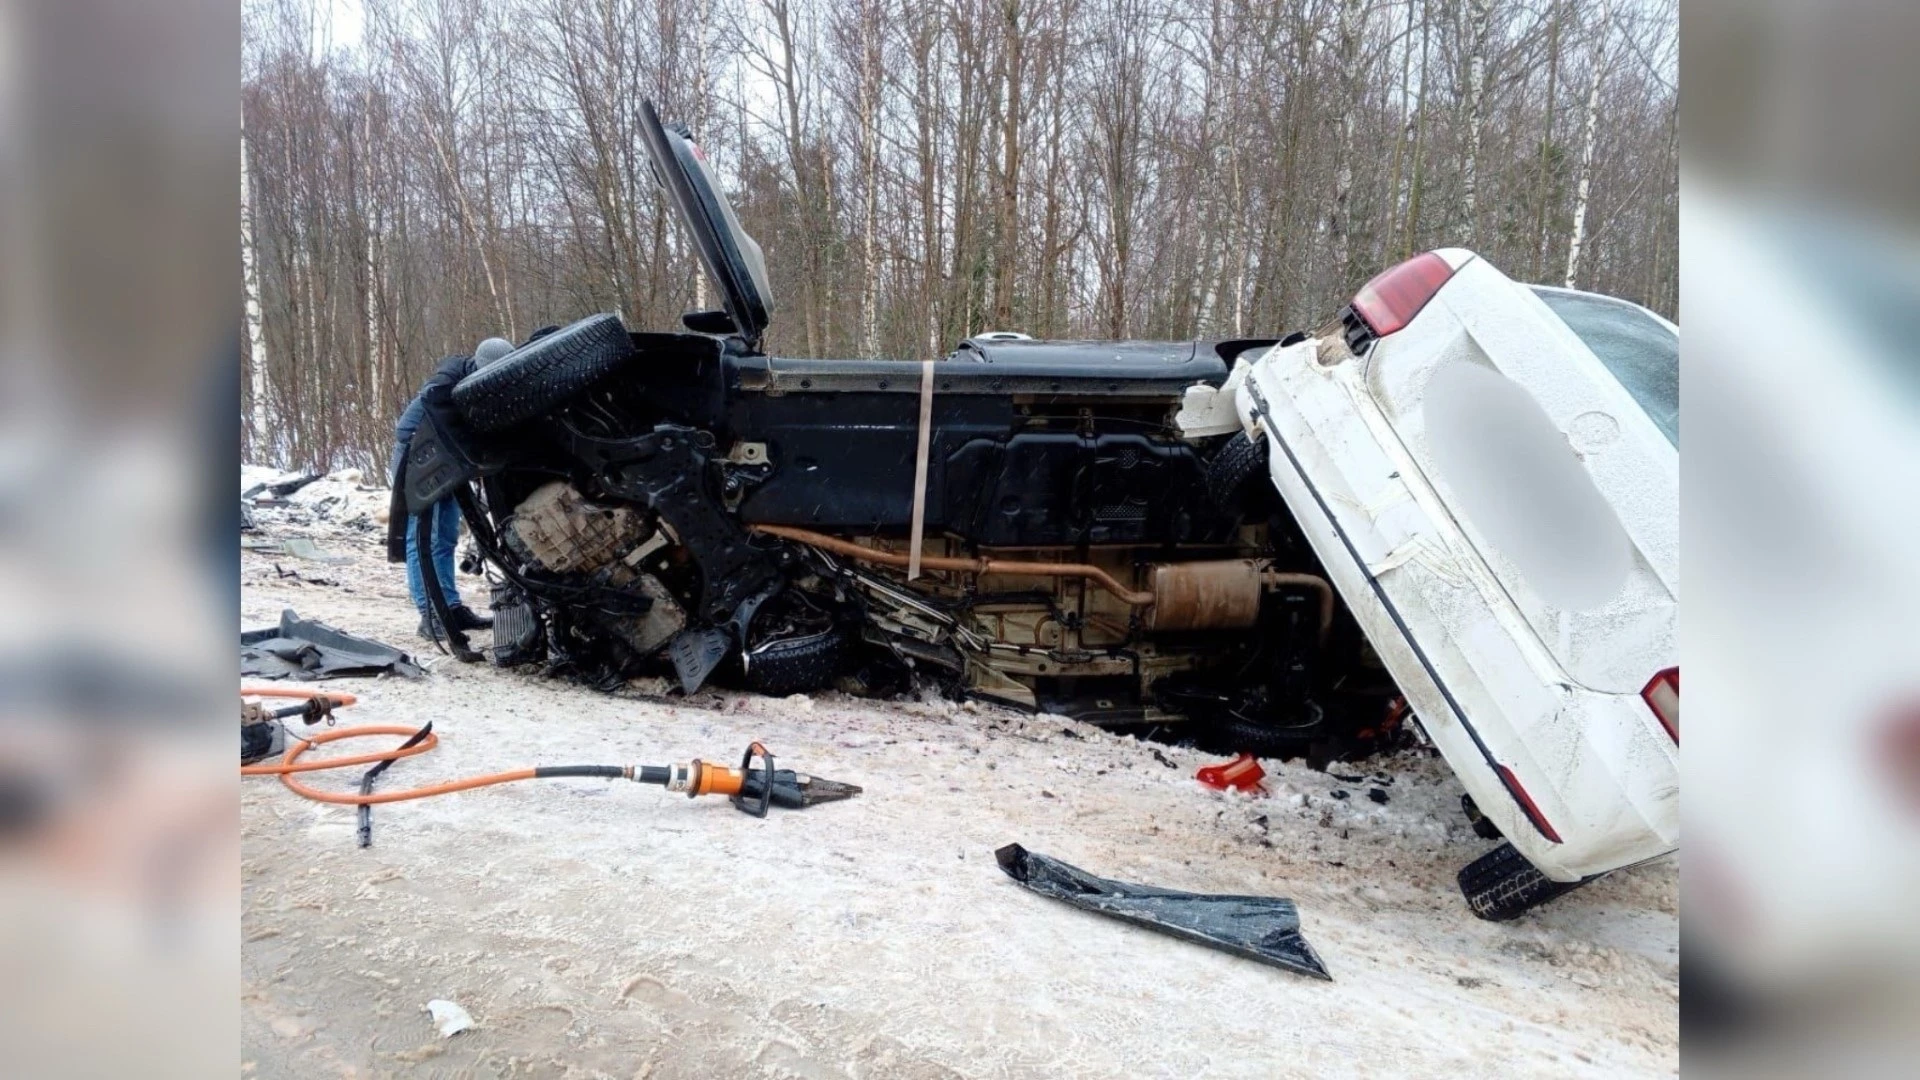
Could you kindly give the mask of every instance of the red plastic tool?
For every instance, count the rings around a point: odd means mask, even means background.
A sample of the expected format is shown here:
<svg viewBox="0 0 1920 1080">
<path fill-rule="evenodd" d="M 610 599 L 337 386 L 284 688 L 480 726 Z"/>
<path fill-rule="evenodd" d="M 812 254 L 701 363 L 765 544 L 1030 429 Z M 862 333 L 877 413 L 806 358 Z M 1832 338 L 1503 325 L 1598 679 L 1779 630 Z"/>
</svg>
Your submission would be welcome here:
<svg viewBox="0 0 1920 1080">
<path fill-rule="evenodd" d="M 1196 771 L 1196 779 L 1205 786 L 1217 790 L 1233 789 L 1245 792 L 1263 791 L 1261 782 L 1265 775 L 1264 770 L 1250 753 L 1242 753 L 1231 760 L 1220 764 L 1204 766 Z"/>
</svg>

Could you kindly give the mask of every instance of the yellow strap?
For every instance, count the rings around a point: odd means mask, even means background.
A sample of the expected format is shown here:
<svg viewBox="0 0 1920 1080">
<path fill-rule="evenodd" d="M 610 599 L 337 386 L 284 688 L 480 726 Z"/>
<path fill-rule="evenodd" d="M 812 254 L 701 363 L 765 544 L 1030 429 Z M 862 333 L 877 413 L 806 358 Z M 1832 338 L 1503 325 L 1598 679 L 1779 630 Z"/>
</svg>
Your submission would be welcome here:
<svg viewBox="0 0 1920 1080">
<path fill-rule="evenodd" d="M 925 499 L 928 473 L 935 360 L 923 360 L 920 394 L 917 450 L 912 504 L 908 579 L 913 580 L 919 576 L 924 535 Z"/>
</svg>

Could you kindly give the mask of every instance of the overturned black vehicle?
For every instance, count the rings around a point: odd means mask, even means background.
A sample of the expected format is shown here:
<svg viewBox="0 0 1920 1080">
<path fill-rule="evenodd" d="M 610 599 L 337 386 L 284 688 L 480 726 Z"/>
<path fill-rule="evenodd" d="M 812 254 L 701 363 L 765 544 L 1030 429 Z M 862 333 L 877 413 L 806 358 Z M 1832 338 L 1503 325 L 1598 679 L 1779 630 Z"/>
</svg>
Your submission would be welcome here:
<svg viewBox="0 0 1920 1080">
<path fill-rule="evenodd" d="M 688 693 L 717 678 L 776 696 L 830 687 L 883 696 L 920 683 L 1115 727 L 1190 721 L 1238 749 L 1337 756 L 1390 726 L 1395 691 L 1271 488 L 1262 454 L 1241 434 L 1184 437 L 1173 419 L 1189 386 L 1220 386 L 1238 357 L 1273 341 L 1054 342 L 1001 333 L 968 340 L 939 361 L 781 359 L 759 350 L 772 308 L 759 246 L 743 232 L 686 130 L 664 127 L 650 105 L 643 116 L 648 152 L 726 309 L 686 315 L 684 332 L 629 332 L 615 315 L 594 316 L 542 337 L 432 398 L 395 495 L 413 515 L 454 496 L 495 579 L 493 661 L 539 665 L 609 687 L 641 673 L 673 674 Z M 464 660 L 481 658 L 457 631 L 449 644 Z M 405 522 L 395 514 L 389 547 L 398 554 Z M 428 566 L 428 595 L 445 608 Z"/>
</svg>

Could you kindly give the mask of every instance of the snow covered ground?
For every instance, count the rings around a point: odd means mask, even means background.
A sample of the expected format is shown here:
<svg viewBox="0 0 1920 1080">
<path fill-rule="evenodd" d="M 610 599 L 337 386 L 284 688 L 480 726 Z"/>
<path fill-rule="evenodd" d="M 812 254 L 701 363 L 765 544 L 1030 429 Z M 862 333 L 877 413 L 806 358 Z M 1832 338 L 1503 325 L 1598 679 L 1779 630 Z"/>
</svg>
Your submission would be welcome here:
<svg viewBox="0 0 1920 1080">
<path fill-rule="evenodd" d="M 1609 876 L 1513 924 L 1472 919 L 1452 882 L 1457 868 L 1486 849 L 1458 811 L 1459 788 L 1440 760 L 1413 752 L 1334 771 L 1370 777 L 1360 784 L 1270 761 L 1267 798 L 1209 792 L 1191 778 L 1207 755 L 1123 739 L 1062 719 L 941 701 L 877 703 L 833 694 L 777 700 L 722 689 L 680 699 L 653 687 L 616 695 L 443 657 L 416 638 L 401 567 L 384 563 L 381 532 L 358 514 L 326 518 L 287 507 L 259 513 L 265 536 L 305 535 L 353 562 L 326 566 L 243 552 L 241 626 L 269 625 L 285 607 L 414 651 L 433 669 L 427 680 L 340 680 L 362 700 L 340 723 L 435 724 L 439 749 L 392 766 L 381 791 L 532 764 L 660 764 L 697 756 L 729 760 L 758 737 L 788 766 L 865 786 L 858 799 L 754 820 L 718 800 L 692 800 L 626 782 L 536 781 L 374 808 L 374 846 L 357 849 L 352 808 L 308 802 L 266 778 L 243 783 L 243 1050 L 246 1076 L 293 1077 L 407 1074 L 577 1077 L 1578 1076 L 1671 1074 L 1678 1070 L 1678 868 L 1671 859 Z M 1187 889 L 1291 896 L 1335 982 L 1316 982 L 1067 908 L 1019 889 L 994 865 L 993 849 L 1014 841 L 1104 876 Z M 424 1006 L 435 998 L 461 1004 L 476 1026 L 443 1040 Z M 345 791 L 359 779 L 354 768 L 316 781 Z M 470 599 L 485 597 L 477 579 L 461 577 Z"/>
<path fill-rule="evenodd" d="M 344 469 L 315 479 L 284 497 L 284 506 L 261 507 L 261 511 L 283 525 L 330 523 L 343 525 L 362 530 L 383 526 L 391 494 L 388 488 L 369 483 L 360 469 Z M 305 475 L 259 466 L 243 466 L 241 472 L 241 490 L 244 502 L 247 493 L 260 487 L 300 479 Z M 256 500 L 269 499 L 270 493 L 262 491 L 255 495 Z"/>
</svg>

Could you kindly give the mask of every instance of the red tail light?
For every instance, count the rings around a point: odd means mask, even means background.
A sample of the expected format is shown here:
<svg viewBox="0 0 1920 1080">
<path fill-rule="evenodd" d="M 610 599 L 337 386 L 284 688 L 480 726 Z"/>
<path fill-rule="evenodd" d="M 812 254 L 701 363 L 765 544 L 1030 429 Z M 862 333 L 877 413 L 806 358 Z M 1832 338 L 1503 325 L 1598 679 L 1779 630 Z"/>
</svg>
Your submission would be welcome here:
<svg viewBox="0 0 1920 1080">
<path fill-rule="evenodd" d="M 1655 675 L 1643 690 L 1641 695 L 1675 743 L 1679 744 L 1679 711 L 1680 681 L 1678 667 L 1665 670 Z"/>
<path fill-rule="evenodd" d="M 1511 769 L 1503 765 L 1495 765 L 1496 770 L 1509 792 L 1520 806 L 1529 820 L 1544 837 L 1554 843 L 1562 843 L 1561 838 L 1545 817 Z"/>
<path fill-rule="evenodd" d="M 1407 260 L 1379 274 L 1362 287 L 1352 301 L 1352 309 L 1377 337 L 1384 337 L 1397 332 L 1407 326 L 1454 274 L 1454 269 L 1439 253 L 1427 252 Z"/>
<path fill-rule="evenodd" d="M 1920 703 L 1909 701 L 1894 710 L 1887 719 L 1880 735 L 1878 756 L 1898 794 L 1912 811 L 1920 814 Z"/>
</svg>

